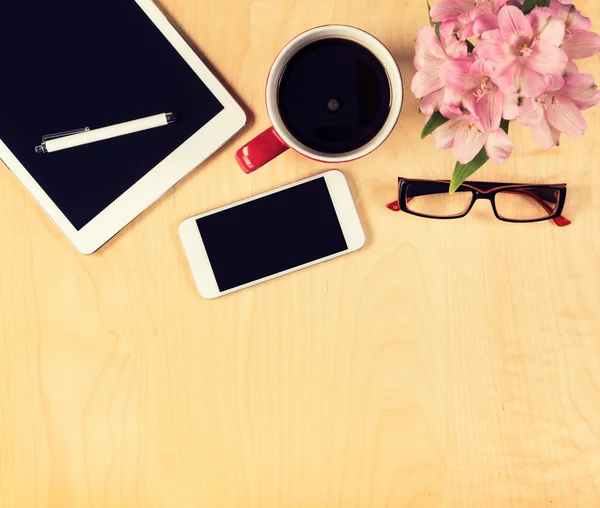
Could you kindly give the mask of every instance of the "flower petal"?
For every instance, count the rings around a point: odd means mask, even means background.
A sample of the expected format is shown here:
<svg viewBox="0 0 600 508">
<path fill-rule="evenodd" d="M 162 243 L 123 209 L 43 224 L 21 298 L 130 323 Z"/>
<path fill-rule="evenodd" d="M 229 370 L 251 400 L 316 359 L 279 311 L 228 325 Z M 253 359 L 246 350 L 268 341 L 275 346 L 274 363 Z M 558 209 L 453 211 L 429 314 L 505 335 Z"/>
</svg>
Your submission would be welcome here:
<svg viewBox="0 0 600 508">
<path fill-rule="evenodd" d="M 528 98 L 524 100 L 522 105 L 519 109 L 518 119 L 520 124 L 526 126 L 533 126 L 537 124 L 544 119 L 544 109 L 542 105 L 537 100 Z"/>
<path fill-rule="evenodd" d="M 485 144 L 486 152 L 488 156 L 494 163 L 501 164 L 511 155 L 515 148 L 513 143 L 508 136 L 502 129 L 498 128 L 498 129 L 490 133 Z"/>
<path fill-rule="evenodd" d="M 456 19 L 462 14 L 469 11 L 473 8 L 473 2 L 470 0 L 440 0 L 439 2 L 432 6 L 430 14 L 431 18 L 434 22 L 442 22 Z"/>
<path fill-rule="evenodd" d="M 535 139 L 540 146 L 545 149 L 550 149 L 556 146 L 560 146 L 560 132 L 555 129 L 549 125 L 547 121 L 544 118 L 542 121 L 532 127 L 532 132 Z"/>
<path fill-rule="evenodd" d="M 574 74 L 566 77 L 563 91 L 575 104 L 580 110 L 586 110 L 600 103 L 600 91 L 594 82 L 594 78 L 591 74 Z"/>
<path fill-rule="evenodd" d="M 449 120 L 455 120 L 458 118 L 464 118 L 465 114 L 463 112 L 459 107 L 452 104 L 445 104 L 440 108 L 440 113 Z"/>
<path fill-rule="evenodd" d="M 411 88 L 412 92 L 417 98 L 421 98 L 442 88 L 442 84 L 439 75 L 440 65 L 436 63 L 431 63 L 422 70 L 417 72 L 412 81 Z"/>
<path fill-rule="evenodd" d="M 449 39 L 445 39 L 443 44 L 447 55 L 452 58 L 466 58 L 468 55 L 468 50 L 467 45 L 465 41 L 456 40 L 454 36 Z"/>
<path fill-rule="evenodd" d="M 546 75 L 545 78 L 547 86 L 547 91 L 556 91 L 562 89 L 564 85 L 565 80 L 561 73 L 551 73 L 553 74 Z"/>
<path fill-rule="evenodd" d="M 414 66 L 419 71 L 432 62 L 440 61 L 445 59 L 446 55 L 436 34 L 433 26 L 419 28 L 415 44 L 415 49 Z"/>
<path fill-rule="evenodd" d="M 585 73 L 576 73 L 565 77 L 565 90 L 590 88 L 595 86 L 595 79 L 593 75 Z"/>
<path fill-rule="evenodd" d="M 444 96 L 443 100 L 445 106 L 460 107 L 464 99 L 467 94 L 465 90 L 460 90 L 447 87 L 444 90 Z M 451 118 L 443 113 L 442 114 L 447 118 Z"/>
<path fill-rule="evenodd" d="M 563 22 L 568 30 L 581 30 L 590 31 L 592 24 L 591 19 L 582 15 L 571 2 L 561 2 L 558 0 L 551 0 L 550 4 L 550 8 L 555 18 Z"/>
<path fill-rule="evenodd" d="M 525 67 L 519 61 L 513 61 L 507 65 L 500 67 L 492 77 L 495 83 L 503 90 L 505 94 L 520 94 L 526 97 L 537 97 L 541 95 L 546 91 L 547 85 L 545 78 L 540 74 Z"/>
<path fill-rule="evenodd" d="M 463 118 L 464 114 L 462 110 L 456 105 L 444 103 L 440 110 L 441 114 L 446 118 L 453 120 L 459 118 Z"/>
<path fill-rule="evenodd" d="M 490 30 L 484 33 L 483 33 L 481 38 L 483 42 L 489 43 L 502 44 L 504 41 L 502 37 L 501 33 L 499 29 L 495 30 Z"/>
<path fill-rule="evenodd" d="M 474 52 L 477 58 L 488 60 L 497 64 L 504 64 L 515 60 L 515 57 L 510 54 L 507 50 L 506 45 L 502 39 L 499 30 L 490 30 L 482 34 L 480 43 L 475 48 Z"/>
<path fill-rule="evenodd" d="M 514 60 L 503 66 L 498 67 L 492 77 L 495 84 L 501 88 L 506 94 L 514 94 L 521 91 L 517 89 L 516 76 L 519 71 L 520 73 L 520 64 Z"/>
<path fill-rule="evenodd" d="M 551 9 L 537 6 L 527 17 L 532 27 L 535 36 L 547 41 L 557 47 L 563 42 L 565 35 L 565 26 L 563 22 L 553 18 Z"/>
<path fill-rule="evenodd" d="M 494 13 L 497 13 L 500 9 L 502 7 L 506 4 L 508 0 L 490 0 L 491 5 Z M 524 0 L 521 0 L 521 4 L 522 4 Z"/>
<path fill-rule="evenodd" d="M 514 6 L 505 6 L 499 11 L 498 18 L 499 30 L 504 40 L 508 42 L 513 42 L 522 37 L 527 39 L 531 39 L 533 35 L 533 31 L 531 26 L 524 13 L 518 8 Z"/>
<path fill-rule="evenodd" d="M 531 53 L 524 59 L 524 65 L 530 69 L 535 71 L 540 74 L 545 75 L 556 73 L 562 73 L 568 62 L 568 58 L 565 52 L 548 42 L 540 39 L 531 49 Z"/>
<path fill-rule="evenodd" d="M 463 58 L 445 62 L 440 69 L 440 78 L 443 85 L 458 90 L 464 90 L 478 87 L 478 80 L 469 74 L 472 64 L 472 59 Z"/>
<path fill-rule="evenodd" d="M 473 123 L 469 124 L 466 124 L 459 128 L 454 143 L 454 155 L 457 161 L 464 165 L 474 159 L 477 154 L 481 151 L 487 138 L 487 135 L 478 129 Z"/>
<path fill-rule="evenodd" d="M 472 65 L 470 70 L 470 74 L 474 76 L 485 76 L 489 77 L 493 75 L 494 71 L 494 67 L 489 60 L 480 59 L 475 61 Z"/>
<path fill-rule="evenodd" d="M 494 30 L 499 28 L 498 21 L 498 17 L 496 14 L 489 13 L 478 16 L 475 21 L 473 27 L 473 31 L 475 35 L 480 35 L 487 31 Z"/>
<path fill-rule="evenodd" d="M 458 21 L 464 25 L 468 25 L 470 24 L 472 25 L 478 13 L 478 5 L 474 5 L 470 10 L 465 12 L 458 17 Z"/>
<path fill-rule="evenodd" d="M 474 112 L 479 121 L 484 132 L 491 132 L 499 128 L 502 117 L 504 95 L 500 89 L 496 86 L 492 85 L 491 89 L 487 91 L 484 95 L 475 102 L 474 108 Z"/>
<path fill-rule="evenodd" d="M 573 60 L 569 60 L 563 72 L 564 76 L 566 76 L 579 73 L 579 70 L 577 65 Z"/>
<path fill-rule="evenodd" d="M 574 102 L 566 96 L 553 97 L 552 104 L 547 107 L 546 112 L 546 118 L 552 127 L 573 137 L 577 137 L 583 135 L 587 127 L 587 123 L 581 112 Z"/>
<path fill-rule="evenodd" d="M 564 40 L 565 36 L 565 24 L 557 20 L 551 20 L 548 24 L 540 34 L 539 37 L 544 40 L 558 47 L 561 45 Z"/>
<path fill-rule="evenodd" d="M 568 30 L 577 30 L 590 31 L 592 26 L 592 22 L 590 18 L 585 16 L 572 5 L 570 7 L 570 14 L 565 22 L 565 25 Z"/>
<path fill-rule="evenodd" d="M 570 31 L 570 37 L 567 37 L 562 46 L 562 48 L 568 56 L 570 58 L 574 60 L 588 58 L 600 52 L 600 35 L 596 33 L 579 30 Z"/>
<path fill-rule="evenodd" d="M 526 67 L 522 67 L 517 79 L 517 91 L 520 91 L 524 97 L 538 97 L 544 93 L 547 89 L 548 84 L 544 76 Z"/>
<path fill-rule="evenodd" d="M 440 109 L 443 103 L 444 91 L 445 90 L 441 89 L 424 96 L 422 100 L 421 99 L 420 107 L 423 113 L 427 115 L 431 115 Z"/>
<path fill-rule="evenodd" d="M 452 148 L 454 145 L 456 136 L 460 128 L 466 125 L 467 123 L 464 116 L 451 120 L 442 125 L 432 132 L 435 142 L 436 148 L 441 149 L 445 149 Z"/>
<path fill-rule="evenodd" d="M 457 20 L 450 21 L 446 21 L 440 24 L 440 35 L 445 39 L 449 39 L 456 36 L 454 35 L 459 33 L 464 29 L 464 25 Z"/>
<path fill-rule="evenodd" d="M 503 104 L 503 112 L 502 117 L 507 120 L 514 120 L 517 118 L 519 111 L 519 96 L 516 94 L 510 94 L 508 95 L 504 95 Z"/>
</svg>

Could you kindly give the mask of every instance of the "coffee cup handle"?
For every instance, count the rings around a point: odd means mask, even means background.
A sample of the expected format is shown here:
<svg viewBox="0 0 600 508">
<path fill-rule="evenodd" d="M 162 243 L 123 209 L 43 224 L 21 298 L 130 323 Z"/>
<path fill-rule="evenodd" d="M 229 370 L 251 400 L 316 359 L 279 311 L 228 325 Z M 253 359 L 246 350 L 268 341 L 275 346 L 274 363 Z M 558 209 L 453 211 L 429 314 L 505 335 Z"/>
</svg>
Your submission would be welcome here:
<svg viewBox="0 0 600 508">
<path fill-rule="evenodd" d="M 288 150 L 289 146 L 283 142 L 276 132 L 273 127 L 269 127 L 243 147 L 237 151 L 235 157 L 238 163 L 244 172 L 248 174 L 255 171 Z"/>
</svg>

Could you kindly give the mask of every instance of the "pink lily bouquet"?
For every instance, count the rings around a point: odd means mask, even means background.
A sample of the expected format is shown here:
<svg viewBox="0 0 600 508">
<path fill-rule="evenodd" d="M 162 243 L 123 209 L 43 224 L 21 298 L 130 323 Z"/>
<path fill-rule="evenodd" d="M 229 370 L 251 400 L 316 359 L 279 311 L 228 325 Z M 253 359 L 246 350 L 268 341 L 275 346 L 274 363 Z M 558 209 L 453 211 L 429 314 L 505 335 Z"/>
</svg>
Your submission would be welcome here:
<svg viewBox="0 0 600 508">
<path fill-rule="evenodd" d="M 457 162 L 451 184 L 451 193 L 489 160 L 500 164 L 512 154 L 514 146 L 508 135 L 509 121 L 516 120 L 523 126 L 530 127 L 537 142 L 546 150 L 559 145 L 561 133 L 576 136 L 584 135 L 587 125 L 581 112 L 600 103 L 600 93 L 591 75 L 579 72 L 575 60 L 587 58 L 600 52 L 600 35 L 591 32 L 591 20 L 580 13 L 570 0 L 440 0 L 429 9 L 432 26 L 420 28 L 415 42 L 416 52 L 414 62 L 417 72 L 412 82 L 412 92 L 421 100 L 420 109 L 428 118 L 421 138 L 433 134 L 438 149 L 452 149 Z"/>
</svg>

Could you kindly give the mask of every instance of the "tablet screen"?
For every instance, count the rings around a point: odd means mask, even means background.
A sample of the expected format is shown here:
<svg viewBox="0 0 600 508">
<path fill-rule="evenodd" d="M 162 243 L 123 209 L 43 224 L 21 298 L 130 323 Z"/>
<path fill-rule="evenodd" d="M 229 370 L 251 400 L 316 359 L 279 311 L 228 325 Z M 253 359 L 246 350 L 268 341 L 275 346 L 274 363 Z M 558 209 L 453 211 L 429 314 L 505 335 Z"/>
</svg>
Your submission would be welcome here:
<svg viewBox="0 0 600 508">
<path fill-rule="evenodd" d="M 134 0 L 104 0 L 96 2 L 77 0 L 17 0 L 0 4 L 0 45 L 2 49 L 0 89 L 0 138 L 49 196 L 78 231 L 82 228 L 224 109 L 219 102 Z M 176 113 L 178 123 L 143 132 L 49 154 L 36 154 L 34 149 L 45 135 L 87 127 L 94 129 L 168 112 Z"/>
</svg>

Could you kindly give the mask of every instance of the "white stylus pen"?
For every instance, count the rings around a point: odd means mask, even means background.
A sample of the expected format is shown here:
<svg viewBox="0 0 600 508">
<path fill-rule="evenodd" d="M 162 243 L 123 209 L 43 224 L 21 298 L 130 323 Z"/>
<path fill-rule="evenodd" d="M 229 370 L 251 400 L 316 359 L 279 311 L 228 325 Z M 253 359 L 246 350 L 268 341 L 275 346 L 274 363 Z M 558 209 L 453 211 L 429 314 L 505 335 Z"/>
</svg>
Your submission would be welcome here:
<svg viewBox="0 0 600 508">
<path fill-rule="evenodd" d="M 88 128 L 45 136 L 42 139 L 42 144 L 35 148 L 36 153 L 51 153 L 118 137 L 164 126 L 173 123 L 177 120 L 176 116 L 172 113 L 165 113 L 112 126 L 91 130 Z"/>
</svg>

